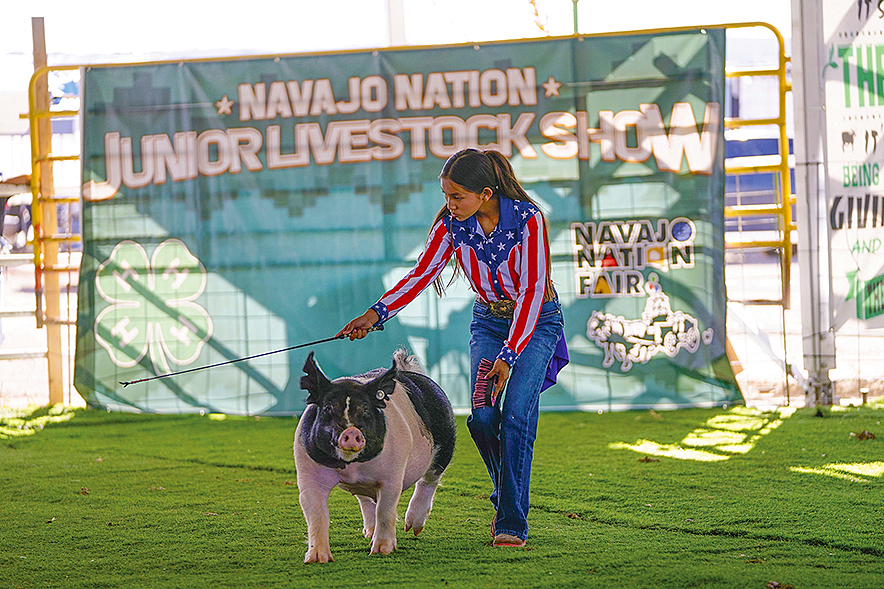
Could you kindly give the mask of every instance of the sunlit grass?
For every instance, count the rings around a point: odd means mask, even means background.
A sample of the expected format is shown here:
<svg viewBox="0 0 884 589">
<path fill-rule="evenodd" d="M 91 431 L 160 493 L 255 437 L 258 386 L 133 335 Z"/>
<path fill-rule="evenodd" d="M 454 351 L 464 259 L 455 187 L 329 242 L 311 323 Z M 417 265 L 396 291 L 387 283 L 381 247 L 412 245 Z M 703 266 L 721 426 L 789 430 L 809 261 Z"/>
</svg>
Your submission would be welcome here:
<svg viewBox="0 0 884 589">
<path fill-rule="evenodd" d="M 352 587 L 463 588 L 542 587 L 705 588 L 764 589 L 770 581 L 800 589 L 841 587 L 880 589 L 884 544 L 880 499 L 884 490 L 882 407 L 815 410 L 760 412 L 745 408 L 611 413 L 544 413 L 541 418 L 533 466 L 529 540 L 526 550 L 497 550 L 490 545 L 490 483 L 461 416 L 455 457 L 444 477 L 426 528 L 418 538 L 400 531 L 398 551 L 387 557 L 369 556 L 357 501 L 337 489 L 330 498 L 332 552 L 336 561 L 328 565 L 303 565 L 307 529 L 300 510 L 291 448 L 296 419 L 212 415 L 158 416 L 53 409 L 0 415 L 0 427 L 26 433 L 0 439 L 0 587 L 262 587 L 275 588 Z M 866 431 L 879 434 L 876 439 L 854 435 Z M 399 505 L 403 517 L 408 492 Z"/>
<path fill-rule="evenodd" d="M 74 415 L 73 409 L 59 405 L 55 405 L 44 408 L 35 407 L 19 409 L 5 408 L 0 408 L 0 439 L 29 436 L 41 430 L 48 424 L 61 423 L 70 420 Z"/>
<path fill-rule="evenodd" d="M 726 413 L 715 415 L 706 420 L 702 427 L 694 429 L 677 444 L 663 444 L 645 439 L 641 439 L 632 444 L 624 442 L 609 443 L 609 448 L 619 450 L 630 450 L 647 455 L 704 462 L 715 462 L 724 461 L 737 454 L 745 454 L 750 451 L 762 437 L 768 435 L 794 413 L 794 408 L 780 408 L 775 411 L 763 411 L 739 406 L 731 409 Z"/>
<path fill-rule="evenodd" d="M 790 467 L 791 471 L 800 473 L 815 474 L 827 476 L 858 483 L 868 483 L 874 478 L 881 478 L 884 474 L 884 462 L 878 462 L 843 464 L 827 464 L 821 467 L 815 468 L 797 467 Z"/>
</svg>

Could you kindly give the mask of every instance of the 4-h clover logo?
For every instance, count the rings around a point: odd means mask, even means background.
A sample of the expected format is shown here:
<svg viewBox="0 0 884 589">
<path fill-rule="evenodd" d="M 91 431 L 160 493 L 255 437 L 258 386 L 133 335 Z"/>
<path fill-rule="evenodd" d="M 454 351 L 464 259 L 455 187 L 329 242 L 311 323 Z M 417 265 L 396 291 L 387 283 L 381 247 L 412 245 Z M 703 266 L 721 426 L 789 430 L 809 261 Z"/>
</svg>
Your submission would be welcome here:
<svg viewBox="0 0 884 589">
<path fill-rule="evenodd" d="M 142 363 L 147 355 L 157 375 L 171 372 L 170 362 L 179 366 L 189 364 L 196 360 L 202 348 L 212 335 L 213 325 L 207 311 L 194 301 L 206 290 L 207 274 L 199 260 L 191 254 L 184 243 L 176 239 L 169 239 L 159 245 L 150 258 L 142 245 L 133 241 L 123 241 L 116 245 L 110 256 L 97 270 L 95 281 L 97 291 L 101 297 L 112 304 L 100 312 L 94 321 L 96 339 L 108 352 L 115 365 L 128 368 Z"/>
</svg>

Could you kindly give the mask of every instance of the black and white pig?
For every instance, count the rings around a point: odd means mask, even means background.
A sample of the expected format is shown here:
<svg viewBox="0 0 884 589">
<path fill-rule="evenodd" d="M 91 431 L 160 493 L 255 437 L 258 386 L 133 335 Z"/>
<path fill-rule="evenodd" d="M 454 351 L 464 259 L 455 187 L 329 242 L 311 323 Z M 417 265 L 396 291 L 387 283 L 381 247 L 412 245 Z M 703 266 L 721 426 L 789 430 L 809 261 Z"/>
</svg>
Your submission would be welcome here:
<svg viewBox="0 0 884 589">
<path fill-rule="evenodd" d="M 405 516 L 405 530 L 419 534 L 425 525 L 440 478 L 451 460 L 455 446 L 456 426 L 450 403 L 441 388 L 424 373 L 417 359 L 401 349 L 394 352 L 392 369 L 381 368 L 364 374 L 329 380 L 316 365 L 311 351 L 306 361 L 300 387 L 308 391 L 307 405 L 295 432 L 294 451 L 300 502 L 308 527 L 308 547 L 304 563 L 333 561 L 329 545 L 329 495 L 336 485 L 356 496 L 361 507 L 364 536 L 372 540 L 370 552 L 388 554 L 396 548 L 396 523 L 398 502 L 403 491 L 416 485 Z"/>
</svg>

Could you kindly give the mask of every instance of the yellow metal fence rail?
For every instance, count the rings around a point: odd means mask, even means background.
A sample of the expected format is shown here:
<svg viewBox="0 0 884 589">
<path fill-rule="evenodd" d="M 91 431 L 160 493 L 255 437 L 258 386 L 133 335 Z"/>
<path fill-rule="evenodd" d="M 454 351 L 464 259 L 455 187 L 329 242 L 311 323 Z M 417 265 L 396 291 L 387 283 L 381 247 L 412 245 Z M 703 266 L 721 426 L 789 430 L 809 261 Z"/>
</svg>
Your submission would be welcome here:
<svg viewBox="0 0 884 589">
<path fill-rule="evenodd" d="M 793 235 L 797 228 L 792 216 L 795 197 L 792 192 L 786 119 L 786 94 L 791 91 L 791 84 L 787 77 L 787 65 L 790 60 L 785 54 L 784 39 L 776 28 L 766 23 L 744 23 L 727 27 L 730 28 L 762 27 L 771 31 L 775 37 L 778 45 L 777 68 L 736 69 L 726 69 L 726 77 L 733 79 L 748 77 L 775 77 L 777 81 L 777 113 L 775 117 L 755 118 L 729 118 L 725 120 L 725 129 L 773 126 L 777 128 L 778 153 L 774 155 L 737 157 L 727 159 L 725 163 L 725 174 L 736 176 L 751 174 L 770 173 L 774 175 L 774 201 L 768 204 L 739 204 L 725 207 L 725 219 L 743 220 L 749 218 L 775 218 L 778 228 L 774 239 L 755 237 L 745 238 L 739 233 L 736 238 L 727 240 L 727 247 L 732 250 L 773 249 L 778 253 L 781 267 L 781 289 L 779 299 L 746 301 L 757 304 L 774 304 L 789 308 L 791 295 L 790 291 Z"/>
<path fill-rule="evenodd" d="M 53 165 L 57 162 L 80 160 L 80 154 L 53 154 L 51 123 L 53 118 L 80 117 L 80 110 L 54 110 L 50 108 L 47 86 L 48 74 L 52 71 L 78 70 L 80 66 L 44 66 L 36 69 L 29 83 L 29 112 L 32 171 L 31 175 L 33 250 L 37 328 L 47 328 L 47 361 L 50 404 L 63 402 L 65 385 L 72 387 L 72 372 L 69 368 L 72 354 L 71 344 L 65 354 L 62 327 L 72 328 L 75 322 L 70 316 L 69 304 L 62 313 L 59 273 L 78 273 L 78 266 L 71 263 L 72 255 L 68 247 L 68 263 L 59 263 L 59 245 L 79 242 L 82 238 L 69 230 L 64 232 L 59 231 L 57 206 L 79 202 L 79 197 L 55 195 Z M 65 368 L 70 374 L 65 378 Z"/>
<path fill-rule="evenodd" d="M 50 123 L 53 118 L 81 116 L 80 110 L 50 110 L 47 100 L 49 94 L 38 89 L 50 72 L 76 70 L 89 66 L 83 65 L 42 66 L 34 72 L 29 85 L 29 111 L 32 172 L 31 176 L 33 239 L 33 259 L 35 271 L 36 317 L 38 328 L 47 327 L 50 392 L 50 403 L 59 402 L 62 397 L 60 378 L 62 358 L 60 326 L 75 326 L 75 322 L 60 311 L 58 273 L 79 271 L 77 265 L 59 263 L 58 244 L 79 242 L 82 237 L 72 233 L 58 233 L 56 205 L 79 202 L 79 197 L 55 195 L 51 167 L 56 162 L 80 160 L 80 154 L 53 154 Z M 776 218 L 778 229 L 775 239 L 737 237 L 726 242 L 729 250 L 773 249 L 779 254 L 781 266 L 781 290 L 779 299 L 750 302 L 789 306 L 791 273 L 792 241 L 796 226 L 792 218 L 792 207 L 796 201 L 791 186 L 788 137 L 786 131 L 786 95 L 791 89 L 786 70 L 789 59 L 786 55 L 783 37 L 775 27 L 763 22 L 750 22 L 707 27 L 728 29 L 762 27 L 770 30 L 778 42 L 778 64 L 776 68 L 758 69 L 726 69 L 726 77 L 733 78 L 760 76 L 777 78 L 778 98 L 777 116 L 753 119 L 729 118 L 725 120 L 725 129 L 776 126 L 778 130 L 778 154 L 771 156 L 751 156 L 727 159 L 724 172 L 729 175 L 771 173 L 775 175 L 774 202 L 767 204 L 740 204 L 725 207 L 725 219 Z"/>
</svg>

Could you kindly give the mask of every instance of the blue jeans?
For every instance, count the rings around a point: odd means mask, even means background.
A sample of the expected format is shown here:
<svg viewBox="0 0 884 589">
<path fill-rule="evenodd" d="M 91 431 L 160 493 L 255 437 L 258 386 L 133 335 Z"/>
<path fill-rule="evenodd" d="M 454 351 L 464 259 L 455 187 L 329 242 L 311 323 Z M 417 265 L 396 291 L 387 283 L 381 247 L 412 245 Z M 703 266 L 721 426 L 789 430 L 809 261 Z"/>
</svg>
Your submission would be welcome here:
<svg viewBox="0 0 884 589">
<path fill-rule="evenodd" d="M 505 392 L 493 407 L 483 407 L 473 410 L 467 421 L 468 428 L 495 486 L 490 498 L 496 512 L 495 533 L 505 533 L 527 540 L 528 524 L 530 475 L 539 414 L 540 389 L 549 363 L 563 329 L 563 318 L 559 301 L 554 300 L 543 303 L 535 330 L 528 344 L 512 367 Z M 509 334 L 511 320 L 494 317 L 488 307 L 477 302 L 473 309 L 473 318 L 470 329 L 471 379 L 471 390 L 475 388 L 478 365 L 481 359 L 495 360 Z"/>
</svg>

